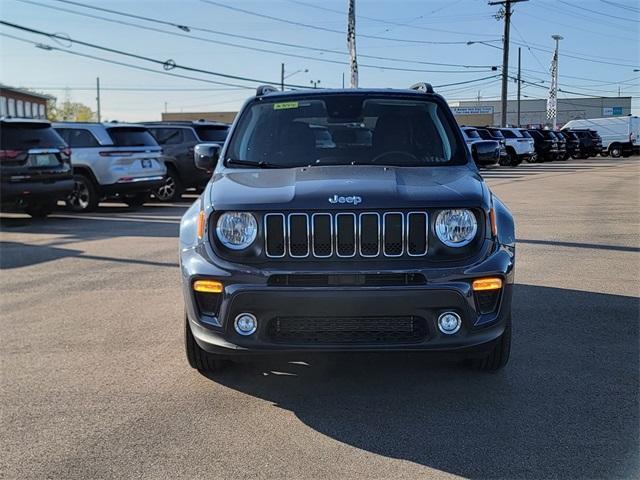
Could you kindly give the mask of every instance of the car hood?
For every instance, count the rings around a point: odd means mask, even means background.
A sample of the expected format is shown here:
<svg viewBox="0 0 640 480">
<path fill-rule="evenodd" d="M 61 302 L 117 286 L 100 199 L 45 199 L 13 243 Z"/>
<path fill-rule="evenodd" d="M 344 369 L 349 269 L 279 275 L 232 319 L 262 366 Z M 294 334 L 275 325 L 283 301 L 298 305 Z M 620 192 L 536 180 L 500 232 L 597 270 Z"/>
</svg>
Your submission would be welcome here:
<svg viewBox="0 0 640 480">
<path fill-rule="evenodd" d="M 374 209 L 387 209 L 438 206 L 451 206 L 484 207 L 488 200 L 487 187 L 479 174 L 466 166 L 432 167 L 332 166 L 303 168 L 236 170 L 216 173 L 210 184 L 210 199 L 215 210 L 281 210 Z"/>
</svg>

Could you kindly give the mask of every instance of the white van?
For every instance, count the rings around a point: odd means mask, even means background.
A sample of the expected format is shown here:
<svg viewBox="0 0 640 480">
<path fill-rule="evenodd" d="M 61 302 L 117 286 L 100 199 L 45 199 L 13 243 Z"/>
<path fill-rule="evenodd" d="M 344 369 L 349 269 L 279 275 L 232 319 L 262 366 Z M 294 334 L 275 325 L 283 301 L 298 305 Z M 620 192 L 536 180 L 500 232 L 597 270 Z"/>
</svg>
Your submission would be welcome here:
<svg viewBox="0 0 640 480">
<path fill-rule="evenodd" d="M 627 115 L 629 116 L 571 120 L 563 126 L 563 129 L 587 129 L 596 130 L 602 139 L 603 155 L 609 154 L 613 157 L 628 156 L 638 149 L 638 138 L 640 134 L 640 118 L 636 116 Z"/>
</svg>

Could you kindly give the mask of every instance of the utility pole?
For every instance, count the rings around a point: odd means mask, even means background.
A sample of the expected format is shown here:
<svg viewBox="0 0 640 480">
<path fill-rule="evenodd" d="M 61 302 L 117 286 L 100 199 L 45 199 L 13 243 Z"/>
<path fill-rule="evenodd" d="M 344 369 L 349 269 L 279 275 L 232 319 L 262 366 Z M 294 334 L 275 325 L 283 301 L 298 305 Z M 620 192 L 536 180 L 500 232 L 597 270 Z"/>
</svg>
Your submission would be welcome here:
<svg viewBox="0 0 640 480">
<path fill-rule="evenodd" d="M 345 86 L 345 75 L 343 71 L 342 76 L 342 87 L 344 90 Z"/>
<path fill-rule="evenodd" d="M 501 126 L 506 127 L 507 121 L 507 106 L 508 84 L 508 77 L 509 49 L 510 21 L 512 12 L 511 7 L 512 4 L 529 0 L 501 0 L 499 1 L 490 1 L 488 5 L 502 5 L 504 9 L 503 15 L 504 21 L 503 50 L 502 80 L 501 95 Z"/>
<path fill-rule="evenodd" d="M 167 103 L 165 100 L 164 105 L 164 111 L 166 114 L 168 110 L 167 109 Z"/>
<path fill-rule="evenodd" d="M 98 76 L 96 79 L 96 90 L 97 94 L 96 98 L 97 104 L 97 121 L 101 123 L 101 110 L 100 89 L 100 80 Z"/>
<path fill-rule="evenodd" d="M 350 57 L 350 88 L 358 88 L 358 70 L 356 48 L 356 30 L 355 32 L 356 25 L 355 0 L 348 0 L 348 17 L 347 40 Z"/>
<path fill-rule="evenodd" d="M 521 46 L 518 49 L 518 66 L 517 89 L 517 126 L 520 127 L 521 111 Z"/>
<path fill-rule="evenodd" d="M 285 69 L 285 64 L 283 63 L 281 63 L 281 91 L 284 91 Z"/>
</svg>

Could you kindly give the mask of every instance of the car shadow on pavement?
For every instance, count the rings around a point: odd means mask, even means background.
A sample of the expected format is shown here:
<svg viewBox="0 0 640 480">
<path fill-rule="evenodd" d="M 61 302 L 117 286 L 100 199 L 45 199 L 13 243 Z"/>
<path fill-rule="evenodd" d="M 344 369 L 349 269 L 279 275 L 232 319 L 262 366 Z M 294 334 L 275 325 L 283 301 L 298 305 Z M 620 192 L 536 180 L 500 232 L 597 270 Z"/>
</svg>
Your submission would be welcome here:
<svg viewBox="0 0 640 480">
<path fill-rule="evenodd" d="M 300 362 L 279 359 L 238 364 L 209 377 L 219 384 L 271 402 L 294 413 L 303 424 L 342 443 L 383 456 L 405 460 L 469 478 L 631 478 L 638 472 L 639 431 L 638 394 L 639 349 L 638 342 L 639 298 L 517 284 L 514 301 L 514 337 L 510 364 L 499 374 L 472 372 L 452 363 L 441 363 L 420 355 L 339 356 L 327 358 L 299 358 Z"/>
</svg>

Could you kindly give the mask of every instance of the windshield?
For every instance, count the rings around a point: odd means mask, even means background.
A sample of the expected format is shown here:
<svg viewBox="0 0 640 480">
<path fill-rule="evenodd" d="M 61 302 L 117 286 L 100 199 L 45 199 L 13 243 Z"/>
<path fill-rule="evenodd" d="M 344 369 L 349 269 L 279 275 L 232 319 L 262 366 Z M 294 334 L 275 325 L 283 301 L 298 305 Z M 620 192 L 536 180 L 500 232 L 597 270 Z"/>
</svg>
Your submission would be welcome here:
<svg viewBox="0 0 640 480">
<path fill-rule="evenodd" d="M 203 141 L 224 142 L 226 138 L 228 133 L 229 127 L 225 126 L 196 126 L 195 129 L 199 139 Z"/>
<path fill-rule="evenodd" d="M 436 102 L 419 99 L 402 99 L 395 97 L 378 97 L 354 95 L 324 95 L 318 98 L 308 97 L 282 102 L 262 102 L 253 104 L 244 112 L 230 141 L 226 157 L 235 167 L 242 163 L 273 168 L 290 168 L 304 166 L 366 164 L 408 166 L 463 164 L 467 162 L 465 147 L 460 148 L 450 122 Z"/>
<path fill-rule="evenodd" d="M 107 129 L 109 135 L 113 142 L 114 146 L 124 146 L 128 147 L 143 146 L 159 146 L 155 139 L 146 128 L 130 127 L 113 127 Z"/>
</svg>

